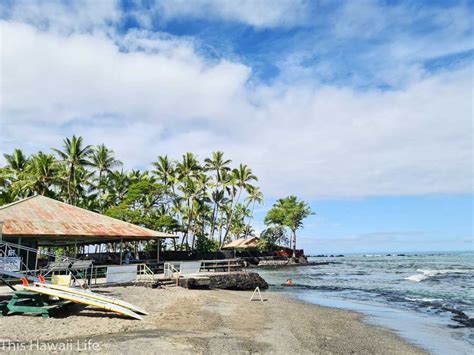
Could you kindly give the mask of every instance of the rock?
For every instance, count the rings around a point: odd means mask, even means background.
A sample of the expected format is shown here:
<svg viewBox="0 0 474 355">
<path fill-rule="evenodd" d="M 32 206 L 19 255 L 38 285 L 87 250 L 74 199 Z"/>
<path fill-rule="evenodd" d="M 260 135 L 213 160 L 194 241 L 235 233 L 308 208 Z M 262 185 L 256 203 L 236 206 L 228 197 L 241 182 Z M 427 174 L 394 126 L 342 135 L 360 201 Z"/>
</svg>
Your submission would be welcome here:
<svg viewBox="0 0 474 355">
<path fill-rule="evenodd" d="M 182 287 L 190 289 L 209 289 L 210 287 L 210 278 L 208 277 L 194 276 L 190 276 L 188 277 L 184 277 L 180 278 L 178 284 Z"/>
<path fill-rule="evenodd" d="M 237 290 L 254 290 L 257 286 L 261 289 L 267 289 L 269 286 L 267 282 L 257 273 L 253 272 L 229 272 L 225 273 L 207 273 L 202 276 L 194 276 L 184 277 L 180 279 L 180 286 L 188 288 L 203 288 Z M 208 279 L 207 283 L 203 281 Z"/>
</svg>

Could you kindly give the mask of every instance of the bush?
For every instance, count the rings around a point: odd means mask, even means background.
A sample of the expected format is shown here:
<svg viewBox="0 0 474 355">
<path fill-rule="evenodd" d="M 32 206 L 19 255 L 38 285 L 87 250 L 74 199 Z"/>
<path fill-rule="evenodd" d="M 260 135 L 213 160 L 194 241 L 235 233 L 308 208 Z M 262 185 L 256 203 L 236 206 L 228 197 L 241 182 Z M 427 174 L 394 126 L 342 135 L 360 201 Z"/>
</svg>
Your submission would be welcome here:
<svg viewBox="0 0 474 355">
<path fill-rule="evenodd" d="M 219 250 L 219 244 L 216 240 L 212 239 L 210 239 L 205 235 L 198 235 L 196 238 L 196 250 L 199 252 L 215 252 Z"/>
</svg>

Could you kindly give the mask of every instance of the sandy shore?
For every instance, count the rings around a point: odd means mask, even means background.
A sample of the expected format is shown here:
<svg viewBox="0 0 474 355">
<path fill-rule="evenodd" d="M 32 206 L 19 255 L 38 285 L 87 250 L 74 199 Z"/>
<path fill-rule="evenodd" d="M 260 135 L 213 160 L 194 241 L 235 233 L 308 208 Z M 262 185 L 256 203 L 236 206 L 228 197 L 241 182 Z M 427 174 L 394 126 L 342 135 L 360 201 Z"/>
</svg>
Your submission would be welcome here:
<svg viewBox="0 0 474 355">
<path fill-rule="evenodd" d="M 33 341 L 61 344 L 74 343 L 86 347 L 86 342 L 95 344 L 101 353 L 133 353 L 137 352 L 154 353 L 248 353 L 349 354 L 419 354 L 424 352 L 408 344 L 389 331 L 363 323 L 361 316 L 356 313 L 311 305 L 289 299 L 282 295 L 274 293 L 264 293 L 266 302 L 249 302 L 250 292 L 189 290 L 179 288 L 155 289 L 140 287 L 103 288 L 99 291 L 128 301 L 147 310 L 150 314 L 142 321 L 123 319 L 115 315 L 87 308 L 80 310 L 80 306 L 73 306 L 70 311 L 48 319 L 30 316 L 12 316 L 0 318 L 0 352 L 2 344 L 11 345 L 21 341 L 26 347 Z"/>
</svg>

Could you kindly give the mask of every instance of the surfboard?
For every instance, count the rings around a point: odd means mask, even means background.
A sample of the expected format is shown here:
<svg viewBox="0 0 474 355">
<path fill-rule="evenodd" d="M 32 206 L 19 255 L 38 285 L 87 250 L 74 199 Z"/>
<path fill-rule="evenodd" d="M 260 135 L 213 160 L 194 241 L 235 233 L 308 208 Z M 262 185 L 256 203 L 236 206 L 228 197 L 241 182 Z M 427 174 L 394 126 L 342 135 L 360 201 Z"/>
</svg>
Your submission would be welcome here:
<svg viewBox="0 0 474 355">
<path fill-rule="evenodd" d="M 142 320 L 142 317 L 129 309 L 123 307 L 106 301 L 103 301 L 71 293 L 58 290 L 52 289 L 46 287 L 30 286 L 23 286 L 23 289 L 28 291 L 50 296 L 56 297 L 74 302 L 74 303 L 78 303 L 96 307 L 104 310 L 109 311 L 135 319 Z"/>
<path fill-rule="evenodd" d="M 35 286 L 45 287 L 51 289 L 53 289 L 70 293 L 98 300 L 107 302 L 129 309 L 134 312 L 140 314 L 147 315 L 148 313 L 144 310 L 130 303 L 108 296 L 103 295 L 89 291 L 83 290 L 76 288 L 58 285 L 38 283 L 35 283 Z"/>
</svg>

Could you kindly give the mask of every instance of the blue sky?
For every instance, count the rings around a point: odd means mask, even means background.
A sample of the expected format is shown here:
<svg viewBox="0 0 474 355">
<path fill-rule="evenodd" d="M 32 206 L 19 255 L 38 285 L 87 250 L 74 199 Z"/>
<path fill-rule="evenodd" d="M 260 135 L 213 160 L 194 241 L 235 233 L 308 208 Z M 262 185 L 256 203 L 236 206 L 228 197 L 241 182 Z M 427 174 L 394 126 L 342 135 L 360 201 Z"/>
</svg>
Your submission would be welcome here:
<svg viewBox="0 0 474 355">
<path fill-rule="evenodd" d="M 472 142 L 472 61 L 474 54 L 472 35 L 472 1 L 306 1 L 302 0 L 88 1 L 3 1 L 0 5 L 1 66 L 0 153 L 8 152 L 18 146 L 30 153 L 59 145 L 65 135 L 80 134 L 91 144 L 105 143 L 113 148 L 128 168 L 146 168 L 160 154 L 178 158 L 188 150 L 204 158 L 213 150 L 222 150 L 236 162 L 248 163 L 259 177 L 267 201 L 257 212 L 257 229 L 261 229 L 264 214 L 276 198 L 294 193 L 309 202 L 318 215 L 309 218 L 301 235 L 301 246 L 312 252 L 441 250 L 473 249 L 472 216 L 473 149 Z"/>
</svg>

